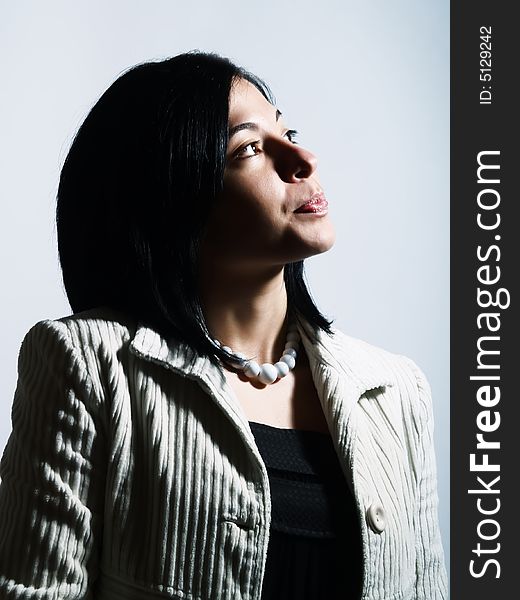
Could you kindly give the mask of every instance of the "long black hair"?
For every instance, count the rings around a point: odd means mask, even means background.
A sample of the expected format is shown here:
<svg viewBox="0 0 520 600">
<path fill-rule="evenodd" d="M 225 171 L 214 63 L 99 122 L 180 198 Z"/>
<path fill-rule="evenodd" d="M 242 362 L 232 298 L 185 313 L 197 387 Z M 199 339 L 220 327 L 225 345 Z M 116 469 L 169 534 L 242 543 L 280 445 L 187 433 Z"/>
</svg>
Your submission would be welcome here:
<svg viewBox="0 0 520 600">
<path fill-rule="evenodd" d="M 199 245 L 208 214 L 222 188 L 228 139 L 228 103 L 232 84 L 238 77 L 250 81 L 272 105 L 275 99 L 264 81 L 215 53 L 192 51 L 164 60 L 136 65 L 120 76 L 96 102 L 76 134 L 61 172 L 57 200 L 57 231 L 59 256 L 67 298 L 74 313 L 100 306 L 108 306 L 132 315 L 164 334 L 184 342 L 214 360 L 230 357 L 211 342 L 205 321 L 197 288 L 197 265 Z M 285 265 L 284 274 L 289 306 L 302 314 L 313 327 L 331 333 L 330 322 L 318 310 L 306 286 L 303 260 Z"/>
</svg>

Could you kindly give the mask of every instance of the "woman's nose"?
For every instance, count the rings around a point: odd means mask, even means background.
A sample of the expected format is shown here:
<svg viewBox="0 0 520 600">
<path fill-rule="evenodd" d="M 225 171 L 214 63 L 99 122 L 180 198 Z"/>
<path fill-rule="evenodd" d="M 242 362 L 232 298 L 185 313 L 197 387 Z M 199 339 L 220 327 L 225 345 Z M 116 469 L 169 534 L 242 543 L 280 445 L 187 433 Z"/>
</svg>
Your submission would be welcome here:
<svg viewBox="0 0 520 600">
<path fill-rule="evenodd" d="M 317 158 L 313 153 L 299 145 L 289 141 L 281 143 L 274 161 L 281 178 L 285 181 L 291 183 L 296 183 L 303 179 L 309 178 L 315 171 L 317 167 Z"/>
</svg>

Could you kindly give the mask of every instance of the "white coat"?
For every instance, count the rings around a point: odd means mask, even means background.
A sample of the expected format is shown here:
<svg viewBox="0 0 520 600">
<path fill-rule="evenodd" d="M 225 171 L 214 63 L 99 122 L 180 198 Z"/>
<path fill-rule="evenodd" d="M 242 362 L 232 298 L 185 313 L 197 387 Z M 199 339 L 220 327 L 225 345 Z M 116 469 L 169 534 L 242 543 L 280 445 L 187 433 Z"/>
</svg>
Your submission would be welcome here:
<svg viewBox="0 0 520 600">
<path fill-rule="evenodd" d="M 0 598 L 148 600 L 162 598 L 189 600 L 260 600 L 268 544 L 271 509 L 268 475 L 246 417 L 223 372 L 187 345 L 170 342 L 153 330 L 102 307 L 60 319 L 40 321 L 25 335 L 19 355 L 17 387 L 12 411 L 13 427 L 0 466 Z M 316 335 L 306 322 L 298 324 L 316 388 L 344 474 L 356 499 L 363 549 L 362 600 L 446 600 L 447 581 L 438 523 L 432 409 L 429 387 L 421 371 L 409 359 L 383 351 L 335 330 L 332 337 L 322 332 Z"/>
</svg>

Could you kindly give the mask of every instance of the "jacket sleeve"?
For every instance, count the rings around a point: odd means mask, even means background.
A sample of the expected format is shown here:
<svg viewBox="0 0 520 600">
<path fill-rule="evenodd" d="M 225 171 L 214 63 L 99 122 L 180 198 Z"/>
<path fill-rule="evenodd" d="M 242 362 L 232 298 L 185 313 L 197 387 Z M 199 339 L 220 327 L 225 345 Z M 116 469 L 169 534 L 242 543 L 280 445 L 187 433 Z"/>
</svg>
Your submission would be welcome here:
<svg viewBox="0 0 520 600">
<path fill-rule="evenodd" d="M 104 461 L 104 438 L 100 421 L 99 400 L 79 351 L 73 347 L 67 325 L 61 321 L 40 321 L 30 329 L 22 343 L 18 360 L 18 379 L 12 407 L 12 430 L 0 463 L 0 599 L 29 599 L 50 600 L 91 598 L 91 586 L 97 574 L 99 545 L 101 541 L 105 470 Z"/>
<path fill-rule="evenodd" d="M 422 416 L 419 436 L 418 475 L 418 492 L 415 519 L 416 541 L 416 586 L 414 600 L 446 600 L 448 596 L 447 576 L 444 559 L 444 555 L 438 519 L 438 501 L 436 463 L 433 433 L 434 427 L 431 389 L 423 373 L 414 362 L 410 361 L 415 374 L 418 388 L 420 409 Z"/>
</svg>

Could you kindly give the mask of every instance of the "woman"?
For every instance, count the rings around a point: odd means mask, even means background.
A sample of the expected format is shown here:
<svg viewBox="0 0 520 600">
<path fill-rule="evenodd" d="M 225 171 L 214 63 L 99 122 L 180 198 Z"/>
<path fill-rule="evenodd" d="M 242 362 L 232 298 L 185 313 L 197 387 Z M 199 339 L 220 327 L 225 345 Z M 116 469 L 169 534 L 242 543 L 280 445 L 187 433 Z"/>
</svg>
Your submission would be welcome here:
<svg viewBox="0 0 520 600">
<path fill-rule="evenodd" d="M 37 323 L 24 337 L 19 358 L 19 378 L 13 406 L 13 430 L 2 458 L 0 498 L 0 598 L 220 599 L 359 598 L 374 600 L 440 599 L 448 597 L 438 521 L 431 398 L 425 377 L 412 362 L 341 334 L 317 309 L 303 280 L 303 259 L 330 249 L 335 239 L 313 154 L 298 145 L 264 82 L 218 55 L 192 52 L 163 61 L 139 65 L 121 76 L 97 102 L 76 136 L 61 173 L 57 210 L 58 242 L 65 287 L 74 315 Z"/>
</svg>

